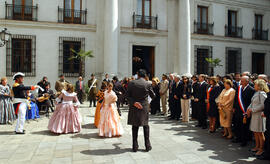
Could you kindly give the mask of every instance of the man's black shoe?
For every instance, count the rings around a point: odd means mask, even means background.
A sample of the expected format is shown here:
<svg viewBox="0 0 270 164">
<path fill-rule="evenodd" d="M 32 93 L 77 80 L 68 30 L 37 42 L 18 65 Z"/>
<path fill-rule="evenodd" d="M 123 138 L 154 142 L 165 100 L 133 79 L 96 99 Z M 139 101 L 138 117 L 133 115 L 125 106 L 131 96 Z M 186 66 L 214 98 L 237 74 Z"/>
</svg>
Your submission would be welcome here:
<svg viewBox="0 0 270 164">
<path fill-rule="evenodd" d="M 196 127 L 202 127 L 202 125 L 198 124 L 196 125 L 194 126 Z"/>
<path fill-rule="evenodd" d="M 262 160 L 270 160 L 270 158 L 265 156 L 265 153 L 261 154 L 263 155 L 256 156 L 257 159 Z"/>
<path fill-rule="evenodd" d="M 202 126 L 202 129 L 207 129 L 207 126 Z"/>
<path fill-rule="evenodd" d="M 132 148 L 133 152 L 137 152 L 138 151 L 138 147 L 139 146 L 135 147 Z"/>
<path fill-rule="evenodd" d="M 246 144 L 248 143 L 244 142 L 239 145 L 242 147 L 244 147 L 248 145 Z"/>
<path fill-rule="evenodd" d="M 23 132 L 14 132 L 17 134 L 25 134 L 24 130 Z"/>
<path fill-rule="evenodd" d="M 236 138 L 231 141 L 234 143 L 239 143 L 240 141 L 240 140 Z"/>
<path fill-rule="evenodd" d="M 168 119 L 170 120 L 174 120 L 174 118 L 172 117 L 170 118 Z"/>
<path fill-rule="evenodd" d="M 179 119 L 181 118 L 176 118 L 177 121 L 181 120 Z"/>
<path fill-rule="evenodd" d="M 149 146 L 147 147 L 146 148 L 146 152 L 148 152 L 152 150 L 152 148 L 153 147 Z"/>
</svg>

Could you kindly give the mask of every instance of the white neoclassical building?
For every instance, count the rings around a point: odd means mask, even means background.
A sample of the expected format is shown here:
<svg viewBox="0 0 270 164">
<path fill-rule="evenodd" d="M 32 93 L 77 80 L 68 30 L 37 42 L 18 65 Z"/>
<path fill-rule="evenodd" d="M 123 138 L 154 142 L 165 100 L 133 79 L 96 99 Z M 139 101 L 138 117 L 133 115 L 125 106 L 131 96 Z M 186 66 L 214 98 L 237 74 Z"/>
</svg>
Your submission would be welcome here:
<svg viewBox="0 0 270 164">
<path fill-rule="evenodd" d="M 202 73 L 223 75 L 232 72 L 248 71 L 252 72 L 270 74 L 270 43 L 269 39 L 270 17 L 270 0 L 264 0 L 143 0 L 8 0 L 0 2 L 0 29 L 7 28 L 12 37 L 5 47 L 0 47 L 0 76 L 10 77 L 17 71 L 24 72 L 26 76 L 26 83 L 35 83 L 45 76 L 52 82 L 56 80 L 60 74 L 64 74 L 70 81 L 75 81 L 80 74 L 88 78 L 92 72 L 101 77 L 104 72 L 121 77 L 133 75 L 140 68 L 146 69 L 150 75 L 160 77 L 162 73 L 176 72 L 180 74 L 189 72 L 197 74 Z M 92 49 L 94 57 L 83 60 L 68 60 L 72 55 L 71 48 L 77 51 L 82 50 L 88 51 Z M 222 66 L 212 69 L 204 58 L 220 58 Z"/>
</svg>

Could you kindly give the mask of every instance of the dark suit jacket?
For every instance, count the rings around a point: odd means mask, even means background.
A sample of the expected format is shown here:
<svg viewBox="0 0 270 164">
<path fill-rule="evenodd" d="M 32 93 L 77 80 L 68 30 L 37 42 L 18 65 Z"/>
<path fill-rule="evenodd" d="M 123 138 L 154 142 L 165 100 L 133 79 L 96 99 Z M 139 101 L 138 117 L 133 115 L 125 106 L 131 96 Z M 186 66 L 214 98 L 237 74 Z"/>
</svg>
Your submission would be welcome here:
<svg viewBox="0 0 270 164">
<path fill-rule="evenodd" d="M 124 91 L 123 87 L 119 81 L 118 81 L 116 82 L 115 82 L 113 86 L 113 90 L 116 94 L 118 96 L 122 94 L 124 93 Z M 120 93 L 121 91 L 121 94 Z"/>
<path fill-rule="evenodd" d="M 207 91 L 206 93 L 208 86 L 209 85 L 205 82 L 201 85 L 200 81 L 199 83 L 199 89 L 198 98 L 200 103 L 204 103 L 205 104 L 206 95 Z M 206 107 L 204 104 L 202 107 Z"/>
<path fill-rule="evenodd" d="M 187 97 L 187 99 L 191 98 L 192 92 L 192 87 L 191 83 L 188 83 L 186 88 L 186 92 L 184 92 L 184 84 L 183 82 L 180 86 L 181 98 L 184 99 L 183 96 L 185 93 Z"/>
<path fill-rule="evenodd" d="M 267 131 L 270 131 L 270 92 L 267 93 L 267 98 L 264 103 L 264 114 L 266 117 L 266 127 Z"/>
<path fill-rule="evenodd" d="M 244 105 L 245 110 L 247 110 L 247 107 L 250 105 L 251 101 L 252 98 L 255 92 L 255 91 L 249 84 L 247 87 L 242 93 L 243 107 Z M 243 115 L 243 113 L 239 105 L 238 98 L 238 87 L 236 90 L 236 93 L 234 101 L 235 114 L 241 116 Z"/>
<path fill-rule="evenodd" d="M 173 95 L 174 97 L 173 91 L 173 87 L 175 83 L 174 80 L 170 80 L 169 83 L 168 90 L 169 88 L 169 100 L 173 100 Z"/>
<path fill-rule="evenodd" d="M 149 113 L 149 109 L 148 96 L 149 96 L 153 99 L 155 96 L 151 84 L 142 78 L 140 78 L 140 79 L 132 81 L 129 83 L 127 91 L 127 98 L 129 102 L 130 106 L 129 107 L 128 120 L 128 124 L 130 125 L 137 126 L 141 126 L 148 125 Z M 139 102 L 142 104 L 143 108 L 144 109 L 137 109 L 134 105 L 135 102 Z"/>
<path fill-rule="evenodd" d="M 198 98 L 199 97 L 199 93 L 200 85 L 197 81 L 196 83 L 193 83 L 192 86 L 192 95 L 194 98 Z"/>
<path fill-rule="evenodd" d="M 175 101 L 180 101 L 182 94 L 181 89 L 182 85 L 183 85 L 181 81 L 177 84 L 179 85 L 176 87 L 176 83 L 173 84 L 172 92 L 174 97 L 175 95 L 179 98 L 177 99 L 174 98 Z"/>
<path fill-rule="evenodd" d="M 80 85 L 79 80 L 78 80 L 75 85 L 75 91 L 78 93 L 80 90 Z M 82 81 L 82 92 L 84 92 L 84 81 Z"/>
</svg>

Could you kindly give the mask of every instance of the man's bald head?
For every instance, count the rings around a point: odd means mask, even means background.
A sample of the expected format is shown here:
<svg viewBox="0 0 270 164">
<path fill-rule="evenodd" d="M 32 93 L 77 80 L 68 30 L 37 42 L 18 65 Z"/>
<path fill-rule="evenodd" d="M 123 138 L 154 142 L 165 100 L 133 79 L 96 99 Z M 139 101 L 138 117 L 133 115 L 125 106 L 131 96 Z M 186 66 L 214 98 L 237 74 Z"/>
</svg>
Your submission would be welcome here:
<svg viewBox="0 0 270 164">
<path fill-rule="evenodd" d="M 241 79 L 241 85 L 244 86 L 248 85 L 249 83 L 249 77 L 247 76 L 242 76 Z"/>
<path fill-rule="evenodd" d="M 268 78 L 267 75 L 263 74 L 260 74 L 258 77 L 258 79 L 261 79 L 265 81 L 266 82 L 268 82 Z"/>
</svg>

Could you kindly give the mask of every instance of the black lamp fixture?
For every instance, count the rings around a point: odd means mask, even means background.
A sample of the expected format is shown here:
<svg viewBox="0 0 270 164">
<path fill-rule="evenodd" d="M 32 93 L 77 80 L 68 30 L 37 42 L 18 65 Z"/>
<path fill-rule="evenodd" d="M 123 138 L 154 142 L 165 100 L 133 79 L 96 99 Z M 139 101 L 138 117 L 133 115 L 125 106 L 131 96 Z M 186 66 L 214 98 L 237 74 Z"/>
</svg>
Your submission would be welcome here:
<svg viewBox="0 0 270 164">
<path fill-rule="evenodd" d="M 1 39 L 0 43 L 0 47 L 6 46 L 5 45 L 9 40 L 11 38 L 11 34 L 7 32 L 7 28 L 5 28 L 1 31 L 0 32 L 0 41 Z"/>
</svg>

